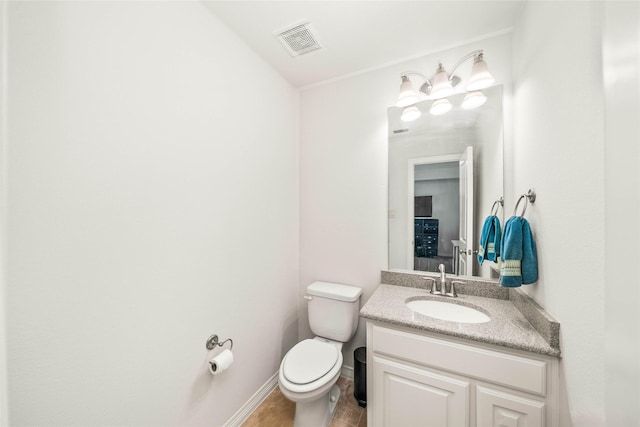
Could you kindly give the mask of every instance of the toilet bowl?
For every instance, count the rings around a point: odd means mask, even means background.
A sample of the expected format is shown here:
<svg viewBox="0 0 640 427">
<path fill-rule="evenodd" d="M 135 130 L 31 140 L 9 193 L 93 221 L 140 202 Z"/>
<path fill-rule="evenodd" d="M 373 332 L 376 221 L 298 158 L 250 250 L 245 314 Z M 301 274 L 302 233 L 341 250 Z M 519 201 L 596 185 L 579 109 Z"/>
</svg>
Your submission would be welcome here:
<svg viewBox="0 0 640 427">
<path fill-rule="evenodd" d="M 292 348 L 282 360 L 279 372 L 279 385 L 282 392 L 289 400 L 296 402 L 296 410 L 294 422 L 294 426 L 325 426 L 329 423 L 339 397 L 340 391 L 336 384 L 341 372 L 343 360 L 341 351 L 342 343 L 336 343 L 317 337 L 302 341 Z"/>
<path fill-rule="evenodd" d="M 288 351 L 281 362 L 278 377 L 278 384 L 284 396 L 296 403 L 294 426 L 325 427 L 329 425 L 339 397 L 340 391 L 336 383 L 340 375 L 343 362 L 342 350 L 343 342 L 350 340 L 357 328 L 359 308 L 359 300 L 362 290 L 351 286 L 322 282 L 317 282 L 308 286 L 306 298 L 309 302 L 309 320 L 312 331 L 319 335 L 314 338 L 301 341 Z"/>
</svg>

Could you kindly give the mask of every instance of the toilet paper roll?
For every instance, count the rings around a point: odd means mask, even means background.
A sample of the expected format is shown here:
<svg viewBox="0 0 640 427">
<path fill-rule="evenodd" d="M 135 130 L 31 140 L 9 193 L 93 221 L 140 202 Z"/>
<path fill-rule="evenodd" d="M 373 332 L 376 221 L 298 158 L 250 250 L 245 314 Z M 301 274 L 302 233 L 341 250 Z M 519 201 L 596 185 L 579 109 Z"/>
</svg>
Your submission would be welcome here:
<svg viewBox="0 0 640 427">
<path fill-rule="evenodd" d="M 233 354 L 230 350 L 226 349 L 220 353 L 209 361 L 209 370 L 213 375 L 217 375 L 223 372 L 232 364 L 234 360 Z"/>
</svg>

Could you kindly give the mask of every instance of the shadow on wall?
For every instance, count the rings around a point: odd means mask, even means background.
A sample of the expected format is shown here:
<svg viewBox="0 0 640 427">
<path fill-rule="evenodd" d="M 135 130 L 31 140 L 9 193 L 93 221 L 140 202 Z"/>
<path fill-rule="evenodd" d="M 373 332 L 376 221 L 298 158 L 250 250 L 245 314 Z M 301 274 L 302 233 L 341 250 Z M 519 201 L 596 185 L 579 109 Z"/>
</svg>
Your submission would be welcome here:
<svg viewBox="0 0 640 427">
<path fill-rule="evenodd" d="M 201 362 L 198 366 L 192 377 L 194 378 L 189 387 L 188 399 L 185 405 L 185 414 L 194 413 L 201 404 L 214 383 L 216 378 L 209 371 L 209 360 L 224 350 L 220 348 L 216 348 L 212 350 L 206 351 Z"/>
<path fill-rule="evenodd" d="M 299 341 L 298 332 L 298 316 L 296 311 L 293 315 L 288 317 L 284 325 L 283 324 L 282 340 L 279 360 L 282 360 L 288 351 Z"/>
<path fill-rule="evenodd" d="M 561 358 L 559 365 L 559 397 L 558 401 L 559 405 L 559 425 L 565 427 L 573 427 L 569 405 L 568 393 L 565 375 L 564 364 L 563 360 Z"/>
</svg>

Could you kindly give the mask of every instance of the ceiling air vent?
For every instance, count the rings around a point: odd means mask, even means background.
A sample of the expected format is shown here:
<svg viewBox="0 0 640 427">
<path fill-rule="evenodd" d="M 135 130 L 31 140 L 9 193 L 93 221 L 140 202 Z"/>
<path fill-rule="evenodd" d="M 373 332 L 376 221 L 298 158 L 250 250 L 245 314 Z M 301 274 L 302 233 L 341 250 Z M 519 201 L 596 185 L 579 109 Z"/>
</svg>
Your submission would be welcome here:
<svg viewBox="0 0 640 427">
<path fill-rule="evenodd" d="M 310 22 L 303 22 L 277 32 L 275 34 L 281 43 L 287 50 L 291 56 L 297 56 L 311 52 L 322 48 L 314 28 Z"/>
</svg>

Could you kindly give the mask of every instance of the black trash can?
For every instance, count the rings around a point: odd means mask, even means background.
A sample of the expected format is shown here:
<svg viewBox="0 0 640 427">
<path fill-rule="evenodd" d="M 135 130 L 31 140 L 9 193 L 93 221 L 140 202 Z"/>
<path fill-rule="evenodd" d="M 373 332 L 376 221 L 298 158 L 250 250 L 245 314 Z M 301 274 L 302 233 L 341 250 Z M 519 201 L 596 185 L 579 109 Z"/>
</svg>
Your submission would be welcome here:
<svg viewBox="0 0 640 427">
<path fill-rule="evenodd" d="M 354 396 L 360 407 L 366 408 L 366 347 L 359 347 L 354 352 Z"/>
</svg>

